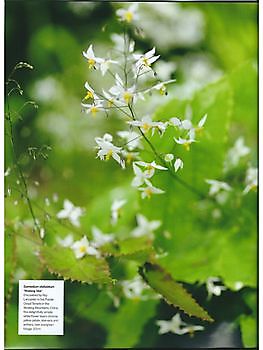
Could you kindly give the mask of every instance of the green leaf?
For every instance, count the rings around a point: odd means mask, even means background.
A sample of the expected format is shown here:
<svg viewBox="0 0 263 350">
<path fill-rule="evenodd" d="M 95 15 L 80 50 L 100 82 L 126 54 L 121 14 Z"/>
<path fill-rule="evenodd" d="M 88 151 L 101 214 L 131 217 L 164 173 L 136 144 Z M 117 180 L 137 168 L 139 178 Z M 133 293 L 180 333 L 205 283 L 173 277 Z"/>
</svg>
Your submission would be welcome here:
<svg viewBox="0 0 263 350">
<path fill-rule="evenodd" d="M 81 259 L 76 259 L 72 250 L 68 248 L 64 248 L 56 246 L 52 247 L 46 246 L 42 246 L 40 253 L 40 257 L 41 261 L 45 264 L 50 272 L 61 276 L 65 279 L 75 280 L 77 281 L 89 283 L 107 283 L 111 282 L 109 268 L 107 263 L 104 259 L 91 256 L 87 255 Z"/>
<path fill-rule="evenodd" d="M 257 324 L 256 317 L 248 316 L 244 316 L 244 314 L 241 318 L 240 322 L 242 338 L 243 343 L 246 348 L 256 348 L 257 344 Z"/>
<path fill-rule="evenodd" d="M 190 316 L 194 316 L 207 321 L 212 322 L 213 320 L 205 310 L 200 306 L 197 303 L 190 294 L 186 291 L 182 285 L 177 282 L 167 273 L 158 265 L 153 264 L 149 263 L 145 263 L 140 269 L 139 271 L 145 282 L 149 284 L 156 292 L 161 294 L 168 303 L 178 307 Z"/>
<path fill-rule="evenodd" d="M 141 301 L 137 300 L 125 300 L 118 310 L 118 312 L 112 317 L 111 321 L 107 327 L 108 329 L 108 337 L 106 347 L 111 348 L 115 348 L 120 347 L 129 348 L 134 347 L 138 341 L 143 331 L 143 327 L 150 318 L 154 316 L 157 303 L 156 300 Z"/>
</svg>

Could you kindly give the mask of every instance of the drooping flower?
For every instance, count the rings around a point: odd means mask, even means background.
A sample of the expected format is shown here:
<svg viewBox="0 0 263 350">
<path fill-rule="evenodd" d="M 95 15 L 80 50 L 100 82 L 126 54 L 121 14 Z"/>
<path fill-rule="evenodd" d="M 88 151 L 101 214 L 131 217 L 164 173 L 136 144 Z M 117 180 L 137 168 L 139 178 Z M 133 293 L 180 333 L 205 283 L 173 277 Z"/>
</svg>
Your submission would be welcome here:
<svg viewBox="0 0 263 350">
<path fill-rule="evenodd" d="M 86 255 L 92 255 L 97 257 L 101 256 L 100 255 L 99 251 L 90 244 L 86 236 L 82 236 L 84 237 L 80 240 L 74 242 L 71 247 L 75 255 L 76 259 L 80 259 Z"/>
<path fill-rule="evenodd" d="M 165 154 L 164 159 L 166 162 L 172 162 L 174 158 L 174 155 L 169 153 L 167 154 Z"/>
<path fill-rule="evenodd" d="M 72 202 L 67 199 L 65 199 L 63 204 L 64 208 L 56 214 L 57 218 L 62 219 L 68 219 L 71 223 L 73 225 L 79 228 L 80 224 L 79 218 L 83 215 L 84 212 L 83 209 L 79 207 L 75 207 Z"/>
<path fill-rule="evenodd" d="M 170 332 L 178 335 L 182 335 L 188 333 L 192 334 L 196 331 L 199 331 L 204 330 L 204 326 L 194 325 L 188 325 L 184 322 L 182 321 L 179 313 L 176 313 L 170 321 L 163 320 L 159 320 L 155 323 L 160 327 L 158 334 L 164 334 Z"/>
<path fill-rule="evenodd" d="M 136 216 L 137 226 L 131 233 L 131 236 L 136 237 L 138 237 L 146 235 L 152 238 L 153 236 L 153 232 L 161 226 L 161 221 L 157 220 L 149 221 L 146 217 L 141 214 L 137 214 Z"/>
<path fill-rule="evenodd" d="M 85 113 L 87 114 L 91 114 L 94 117 L 96 117 L 96 114 L 101 111 L 105 111 L 104 110 L 103 104 L 99 102 L 100 103 L 94 104 L 86 104 L 82 103 L 82 105 L 85 109 Z"/>
<path fill-rule="evenodd" d="M 145 179 L 145 181 L 146 187 L 139 187 L 138 190 L 142 192 L 141 195 L 142 199 L 146 198 L 150 199 L 151 198 L 153 194 L 161 194 L 165 193 L 164 191 L 160 189 L 153 186 L 149 180 Z"/>
<path fill-rule="evenodd" d="M 208 294 L 209 299 L 212 295 L 219 296 L 221 295 L 222 291 L 226 290 L 226 288 L 225 286 L 216 284 L 216 283 L 220 282 L 220 279 L 216 277 L 209 277 L 206 282 L 206 286 Z"/>
<path fill-rule="evenodd" d="M 102 160 L 108 160 L 112 157 L 115 160 L 120 164 L 122 168 L 125 168 L 125 163 L 123 159 L 122 160 L 119 154 L 122 152 L 122 148 L 117 146 L 113 145 L 112 141 L 112 137 L 110 134 L 106 134 L 102 137 L 104 138 L 97 137 L 95 138 L 95 142 L 97 143 L 99 151 L 98 150 L 97 157 L 98 157 Z"/>
<path fill-rule="evenodd" d="M 134 100 L 136 96 L 135 93 L 135 85 L 131 86 L 133 87 L 126 88 L 123 81 L 122 80 L 118 74 L 116 72 L 115 77 L 115 85 L 113 86 L 109 89 L 109 93 L 113 95 L 120 101 L 127 105 L 131 103 L 132 101 L 136 102 Z"/>
<path fill-rule="evenodd" d="M 141 161 L 135 161 L 137 162 L 133 162 L 133 168 L 135 176 L 132 182 L 132 186 L 135 187 L 141 186 L 142 185 L 147 182 L 147 179 L 151 178 L 154 174 L 156 169 L 161 170 L 166 170 L 168 169 L 155 163 L 155 161 L 148 163 Z M 143 167 L 145 169 L 144 171 L 139 167 Z"/>
<path fill-rule="evenodd" d="M 176 79 L 170 79 L 172 80 L 163 81 L 165 82 L 160 82 L 156 84 L 150 88 L 145 90 L 144 93 L 145 94 L 152 91 L 153 90 L 154 90 L 158 91 L 161 95 L 165 95 L 167 94 L 167 90 L 166 85 L 172 83 L 176 81 Z"/>
<path fill-rule="evenodd" d="M 122 207 L 126 204 L 127 201 L 123 199 L 119 200 L 119 199 L 115 200 L 114 200 L 111 206 L 111 222 L 114 226 L 116 224 L 118 220 L 121 215 L 121 211 Z"/>
<path fill-rule="evenodd" d="M 178 170 L 183 168 L 183 161 L 179 158 L 177 158 L 174 164 L 174 169 L 176 173 Z"/>
<path fill-rule="evenodd" d="M 117 10 L 116 13 L 119 18 L 120 21 L 124 21 L 125 22 L 130 23 L 133 21 L 139 20 L 138 19 L 139 17 L 137 13 L 138 5 L 137 3 L 134 3 L 126 9 L 122 8 Z"/>
<path fill-rule="evenodd" d="M 160 134 L 161 136 L 163 135 L 168 125 L 168 123 L 166 122 L 156 122 L 151 120 L 153 119 L 149 116 L 145 116 L 140 120 L 142 121 L 136 120 L 126 122 L 130 125 L 138 127 L 145 133 L 148 133 L 151 129 L 153 135 L 156 129 Z"/>
<path fill-rule="evenodd" d="M 103 59 L 95 56 L 93 49 L 92 43 L 87 50 L 86 52 L 84 51 L 83 50 L 83 55 L 88 61 L 89 69 L 93 68 L 98 69 L 100 68 L 100 65 L 103 61 Z"/>
<path fill-rule="evenodd" d="M 102 246 L 107 243 L 112 242 L 114 239 L 114 234 L 104 233 L 99 229 L 95 226 L 93 226 L 91 230 L 92 230 L 93 239 L 92 242 L 95 248 L 101 247 Z"/>
<path fill-rule="evenodd" d="M 141 73 L 143 69 L 144 68 L 151 69 L 151 65 L 160 57 L 160 55 L 154 56 L 155 54 L 155 47 L 152 47 L 154 48 L 150 50 L 144 54 L 133 54 L 134 57 L 136 61 L 136 68 L 137 74 Z"/>
<path fill-rule="evenodd" d="M 184 139 L 180 137 L 178 139 L 174 138 L 174 139 L 176 143 L 184 146 L 187 151 L 191 150 L 190 149 L 190 145 L 194 142 L 196 142 L 196 140 L 195 139 L 190 137 L 189 139 Z"/>
<path fill-rule="evenodd" d="M 138 165 L 144 168 L 145 168 L 145 172 L 148 178 L 152 177 L 154 174 L 156 169 L 159 170 L 167 170 L 167 168 L 162 166 L 158 164 L 157 165 L 155 161 L 153 161 L 150 163 L 149 163 L 142 161 L 137 161 L 133 163 L 137 165 Z"/>
<path fill-rule="evenodd" d="M 56 238 L 57 241 L 59 245 L 62 245 L 60 246 L 67 248 L 65 247 L 69 247 L 73 244 L 74 240 L 73 236 L 72 234 L 68 234 L 67 236 L 63 238 L 57 237 Z"/>
<path fill-rule="evenodd" d="M 99 99 L 97 95 L 96 96 L 94 89 L 87 83 L 89 82 L 85 82 L 85 89 L 87 90 L 86 95 L 84 98 L 84 100 L 90 100 L 94 101 L 95 99 L 97 100 Z"/>
</svg>

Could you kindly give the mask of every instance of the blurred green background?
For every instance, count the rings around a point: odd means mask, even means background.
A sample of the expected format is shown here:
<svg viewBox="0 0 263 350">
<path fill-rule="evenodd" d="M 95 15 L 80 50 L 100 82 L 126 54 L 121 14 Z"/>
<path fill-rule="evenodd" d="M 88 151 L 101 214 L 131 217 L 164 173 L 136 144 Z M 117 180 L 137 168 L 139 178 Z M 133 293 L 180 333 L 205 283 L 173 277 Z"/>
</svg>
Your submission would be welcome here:
<svg viewBox="0 0 263 350">
<path fill-rule="evenodd" d="M 105 231 L 109 230 L 109 205 L 116 196 L 129 198 L 129 208 L 117 228 L 126 231 L 135 223 L 134 215 L 139 211 L 151 219 L 161 219 L 164 223 L 163 230 L 177 232 L 171 240 L 165 239 L 160 231 L 156 238 L 156 247 L 170 254 L 159 261 L 177 279 L 186 283 L 197 299 L 218 320 L 203 334 L 197 334 L 193 339 L 187 336 L 159 335 L 155 320 L 171 318 L 175 311 L 164 303 L 155 300 L 147 302 L 128 300 L 117 310 L 112 306 L 112 300 L 103 292 L 99 294 L 96 287 L 66 282 L 65 337 L 45 336 L 17 336 L 17 280 L 22 267 L 22 278 L 52 277 L 35 262 L 36 258 L 32 253 L 25 262 L 25 252 L 29 251 L 28 243 L 21 239 L 17 242 L 16 263 L 8 260 L 15 282 L 7 309 L 6 345 L 10 347 L 65 348 L 88 347 L 119 347 L 224 346 L 222 338 L 232 346 L 256 345 L 257 228 L 257 198 L 255 193 L 250 193 L 239 203 L 233 198 L 227 206 L 221 208 L 221 219 L 213 219 L 211 203 L 197 201 L 193 194 L 176 184 L 171 185 L 165 176 L 158 179 L 161 188 L 166 188 L 168 196 L 143 203 L 129 185 L 133 175 L 131 170 L 123 172 L 112 162 L 102 162 L 95 158 L 94 137 L 121 130 L 123 125 L 118 117 L 98 115 L 95 119 L 82 113 L 80 103 L 85 94 L 84 84 L 87 79 L 99 89 L 110 84 L 110 77 L 102 78 L 88 70 L 82 53 L 92 42 L 99 56 L 112 47 L 111 33 L 121 33 L 122 29 L 115 16 L 115 10 L 125 4 L 104 2 L 24 1 L 5 1 L 6 77 L 18 61 L 28 62 L 34 66 L 33 70 L 20 69 L 14 74 L 24 90 L 23 97 L 13 93 L 10 99 L 11 109 L 18 110 L 27 100 L 33 100 L 39 105 L 38 110 L 29 105 L 23 109 L 22 118 L 17 117 L 14 126 L 16 148 L 28 178 L 30 196 L 39 206 L 46 207 L 48 198 L 51 203 L 47 209 L 55 214 L 60 209 L 65 198 L 86 209 L 87 214 L 81 221 L 86 233 L 94 223 Z M 222 178 L 222 164 L 227 151 L 240 135 L 251 149 L 249 161 L 252 166 L 257 166 L 257 55 L 258 51 L 257 22 L 258 5 L 251 3 L 144 3 L 139 6 L 140 21 L 137 30 L 133 33 L 137 49 L 144 52 L 155 46 L 162 59 L 155 67 L 162 80 L 176 78 L 178 83 L 169 88 L 168 95 L 160 99 L 153 95 L 148 102 L 139 104 L 141 113 L 151 113 L 159 117 L 184 116 L 190 105 L 195 121 L 208 111 L 209 137 L 197 145 L 195 153 L 181 155 L 186 164 L 182 174 L 184 179 L 204 192 L 208 190 L 203 178 Z M 17 192 L 13 191 L 6 201 L 6 220 L 20 222 L 28 218 L 28 212 Z M 221 296 L 208 301 L 204 285 L 206 278 L 218 274 L 230 289 Z M 242 190 L 242 181 L 247 163 L 243 162 L 238 169 L 226 176 L 225 180 Z M 41 157 L 33 161 L 28 152 L 28 147 L 38 147 L 45 144 L 51 147 L 46 160 Z M 6 136 L 5 160 L 6 168 L 12 165 L 11 149 Z M 54 226 L 45 239 L 53 241 L 52 235 L 61 233 L 61 228 Z M 6 181 L 6 188 L 17 180 L 12 171 Z M 234 283 L 240 279 L 245 286 L 239 291 L 234 290 Z M 164 144 L 154 137 L 153 142 L 161 148 Z M 36 209 L 37 215 L 43 219 L 43 211 Z M 58 203 L 52 201 L 54 193 L 58 195 Z"/>
</svg>

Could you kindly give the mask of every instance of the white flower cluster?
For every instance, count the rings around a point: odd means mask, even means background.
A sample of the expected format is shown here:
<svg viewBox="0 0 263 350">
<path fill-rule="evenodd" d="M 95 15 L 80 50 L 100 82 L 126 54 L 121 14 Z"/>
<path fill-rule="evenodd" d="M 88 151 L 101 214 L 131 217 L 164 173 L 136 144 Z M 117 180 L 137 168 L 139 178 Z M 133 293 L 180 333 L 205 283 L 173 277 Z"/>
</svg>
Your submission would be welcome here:
<svg viewBox="0 0 263 350">
<path fill-rule="evenodd" d="M 106 133 L 101 137 L 96 137 L 97 157 L 101 160 L 107 161 L 113 158 L 124 170 L 128 164 L 132 164 L 134 175 L 131 185 L 141 192 L 141 198 L 149 198 L 154 194 L 163 194 L 163 190 L 153 185 L 152 178 L 156 171 L 166 171 L 175 173 L 184 167 L 183 160 L 171 153 L 159 155 L 154 149 L 151 138 L 156 134 L 163 138 L 168 128 L 172 129 L 174 133 L 174 145 L 182 145 L 186 150 L 190 150 L 190 145 L 195 142 L 197 134 L 201 132 L 207 119 L 205 114 L 195 126 L 190 119 L 181 119 L 177 117 L 161 120 L 154 120 L 153 116 L 147 115 L 139 115 L 135 109 L 137 101 L 145 101 L 147 96 L 157 92 L 162 96 L 166 95 L 167 84 L 175 83 L 175 79 L 160 81 L 153 67 L 160 57 L 156 52 L 155 46 L 144 53 L 135 51 L 135 43 L 128 35 L 125 29 L 123 36 L 116 34 L 111 35 L 114 46 L 110 53 L 105 57 L 100 57 L 95 54 L 92 43 L 82 54 L 87 61 L 88 68 L 99 72 L 104 76 L 107 72 L 114 80 L 110 87 L 97 91 L 87 80 L 85 84 L 86 94 L 82 101 L 82 106 L 85 113 L 94 116 L 99 112 L 104 112 L 108 116 L 109 110 L 116 110 L 122 117 L 128 130 L 121 130 L 116 133 L 116 142 L 110 133 Z M 138 10 L 138 4 L 133 4 L 128 7 L 118 9 L 116 13 L 118 18 L 126 27 L 131 25 L 139 19 Z M 151 162 L 141 159 L 141 151 L 146 144 L 151 147 L 153 158 Z"/>
</svg>

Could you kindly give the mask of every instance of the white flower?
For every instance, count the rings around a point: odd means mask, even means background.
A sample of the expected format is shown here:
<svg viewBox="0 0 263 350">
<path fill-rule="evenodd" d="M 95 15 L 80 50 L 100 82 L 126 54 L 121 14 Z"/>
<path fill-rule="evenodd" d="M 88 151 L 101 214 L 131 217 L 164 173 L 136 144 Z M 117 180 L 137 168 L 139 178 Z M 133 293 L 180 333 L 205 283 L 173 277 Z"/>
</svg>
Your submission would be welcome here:
<svg viewBox="0 0 263 350">
<path fill-rule="evenodd" d="M 182 125 L 182 121 L 178 118 L 176 117 L 174 117 L 169 120 L 169 125 L 176 127 L 180 127 Z"/>
<path fill-rule="evenodd" d="M 114 226 L 116 224 L 121 214 L 121 208 L 125 205 L 127 201 L 122 199 L 120 200 L 116 199 L 118 200 L 114 200 L 111 206 L 111 222 Z"/>
<path fill-rule="evenodd" d="M 147 296 L 143 296 L 142 294 L 144 290 L 149 289 L 149 288 L 142 279 L 138 276 L 137 276 L 131 280 L 125 280 L 121 282 L 122 288 L 123 288 L 123 292 L 126 298 L 131 299 L 142 299 L 142 300 Z"/>
<path fill-rule="evenodd" d="M 196 140 L 195 139 L 190 137 L 189 139 L 184 139 L 180 137 L 179 138 L 179 139 L 174 138 L 175 142 L 178 144 L 180 144 L 184 146 L 187 151 L 191 150 L 190 149 L 190 145 L 194 142 L 196 142 Z"/>
<path fill-rule="evenodd" d="M 62 219 L 68 219 L 71 223 L 73 225 L 77 227 L 81 226 L 80 225 L 79 219 L 83 214 L 83 209 L 82 209 L 79 207 L 75 207 L 72 202 L 71 202 L 67 199 L 65 199 L 63 204 L 64 208 L 60 211 L 57 214 L 57 218 Z"/>
<path fill-rule="evenodd" d="M 156 90 L 162 95 L 166 95 L 167 93 L 166 85 L 172 83 L 176 81 L 176 79 L 170 79 L 172 80 L 163 81 L 165 82 L 160 82 L 148 89 L 144 91 L 145 94 L 152 91 L 152 90 Z"/>
<path fill-rule="evenodd" d="M 114 234 L 108 234 L 104 233 L 99 229 L 95 226 L 94 227 L 93 225 L 92 230 L 93 239 L 92 242 L 95 248 L 102 246 L 107 243 L 112 242 L 114 239 Z"/>
<path fill-rule="evenodd" d="M 99 251 L 90 245 L 90 244 L 86 236 L 83 236 L 82 240 L 76 241 L 72 244 L 71 248 L 74 252 L 76 258 L 79 259 L 80 259 L 86 255 L 93 255 L 98 257 L 99 255 Z"/>
<path fill-rule="evenodd" d="M 138 190 L 142 192 L 141 195 L 142 199 L 146 198 L 150 199 L 153 194 L 161 194 L 165 193 L 164 191 L 160 189 L 153 186 L 149 180 L 145 179 L 146 187 L 139 187 Z"/>
<path fill-rule="evenodd" d="M 102 137 L 104 138 L 96 137 L 95 140 L 98 146 L 99 152 L 98 150 L 97 157 L 98 157 L 102 160 L 108 160 L 112 157 L 115 160 L 120 164 L 122 168 L 125 168 L 125 163 L 118 154 L 121 153 L 122 149 L 121 147 L 114 146 L 111 141 L 112 141 L 112 137 L 110 134 L 106 134 Z"/>
<path fill-rule="evenodd" d="M 136 98 L 135 93 L 135 85 L 129 88 L 125 88 L 122 80 L 118 74 L 116 72 L 115 77 L 115 85 L 109 89 L 109 93 L 113 95 L 120 101 L 127 104 L 127 105 L 131 103 L 133 100 L 135 103 Z"/>
<path fill-rule="evenodd" d="M 167 154 L 164 156 L 164 160 L 167 162 L 172 162 L 174 158 L 174 155 L 172 154 Z"/>
<path fill-rule="evenodd" d="M 85 51 L 83 51 L 83 55 L 88 61 L 89 69 L 93 68 L 98 69 L 100 65 L 103 61 L 103 59 L 95 56 L 95 53 L 94 55 L 92 44 L 91 44 L 85 53 Z"/>
<path fill-rule="evenodd" d="M 231 186 L 230 186 L 225 182 L 209 179 L 204 180 L 210 185 L 209 194 L 211 196 L 212 196 L 216 195 L 219 191 L 223 190 L 224 191 L 228 191 L 232 190 Z"/>
<path fill-rule="evenodd" d="M 120 131 L 116 133 L 119 136 L 123 139 L 127 141 L 126 145 L 128 149 L 129 150 L 131 151 L 139 147 L 140 147 L 140 141 L 141 135 L 134 131 Z"/>
<path fill-rule="evenodd" d="M 153 236 L 153 231 L 154 231 L 160 227 L 161 223 L 162 222 L 157 220 L 151 221 L 149 221 L 146 217 L 141 214 L 137 214 L 136 216 L 137 226 L 131 233 L 131 236 L 136 237 L 147 235 L 151 237 Z"/>
<path fill-rule="evenodd" d="M 130 125 L 138 127 L 145 133 L 150 132 L 148 131 L 152 130 L 152 136 L 154 133 L 156 129 L 162 136 L 165 131 L 168 125 L 168 123 L 166 122 L 153 122 L 151 117 L 150 116 L 146 116 L 142 118 L 141 121 L 137 120 L 133 121 L 128 121 L 127 123 Z"/>
<path fill-rule="evenodd" d="M 243 137 L 239 137 L 236 141 L 233 147 L 229 149 L 228 153 L 227 153 L 224 165 L 224 170 L 226 171 L 238 165 L 240 158 L 244 157 L 250 153 L 250 148 L 245 145 L 244 143 L 244 139 Z"/>
<path fill-rule="evenodd" d="M 85 113 L 87 114 L 91 114 L 94 118 L 99 111 L 103 111 L 104 109 L 103 105 L 102 103 L 92 104 L 86 104 L 82 103 L 81 105 L 85 108 Z"/>
<path fill-rule="evenodd" d="M 243 192 L 243 194 L 247 194 L 250 190 L 256 190 L 258 186 L 258 169 L 256 168 L 251 167 L 247 169 L 246 178 L 245 180 L 246 186 Z"/>
<path fill-rule="evenodd" d="M 159 320 L 155 323 L 160 327 L 158 334 L 164 334 L 170 332 L 171 332 L 178 335 L 182 335 L 188 333 L 194 333 L 195 331 L 204 330 L 204 326 L 194 325 L 188 325 L 184 322 L 182 321 L 179 313 L 176 313 L 170 321 L 163 320 Z"/>
<path fill-rule="evenodd" d="M 85 82 L 85 86 L 84 84 L 86 91 L 87 89 L 86 97 L 85 95 L 84 100 L 88 100 L 90 99 L 92 100 L 99 99 L 97 95 L 96 96 L 94 89 L 87 83 L 89 82 Z"/>
<path fill-rule="evenodd" d="M 189 132 L 189 136 L 190 134 L 192 138 L 195 138 L 196 133 L 201 133 L 204 128 L 205 122 L 206 124 L 207 114 L 205 114 L 200 120 L 198 123 L 199 124 L 195 127 L 192 127 Z"/>
<path fill-rule="evenodd" d="M 120 21 L 124 21 L 128 23 L 130 23 L 133 21 L 138 20 L 138 15 L 136 12 L 138 8 L 138 4 L 136 3 L 128 7 L 128 9 L 118 9 L 116 12 L 117 16 L 118 16 Z"/>
<path fill-rule="evenodd" d="M 155 171 L 155 169 L 162 170 L 166 170 L 168 169 L 155 163 L 155 161 L 148 163 L 141 161 L 135 161 L 137 162 L 133 162 L 133 171 L 134 169 L 135 176 L 132 182 L 132 186 L 135 187 L 141 186 L 146 180 L 150 178 L 154 175 Z M 139 165 L 147 169 L 143 171 L 139 168 Z"/>
<path fill-rule="evenodd" d="M 219 296 L 221 295 L 222 291 L 226 290 L 226 287 L 222 285 L 216 285 L 215 283 L 221 282 L 220 281 L 220 279 L 216 277 L 209 277 L 206 282 L 206 286 L 207 290 L 209 299 L 212 295 Z"/>
<path fill-rule="evenodd" d="M 56 238 L 57 241 L 59 245 L 61 245 L 63 247 L 69 247 L 73 244 L 74 238 L 73 240 L 73 236 L 72 234 L 68 234 L 67 236 L 63 238 L 57 237 Z"/>
<path fill-rule="evenodd" d="M 144 54 L 133 54 L 134 57 L 136 61 L 136 68 L 137 74 L 140 72 L 142 72 L 141 68 L 146 68 L 151 69 L 151 64 L 155 62 L 160 56 L 161 55 L 154 56 L 155 54 L 155 46 L 154 48 L 150 50 Z"/>
<path fill-rule="evenodd" d="M 102 90 L 104 97 L 105 102 L 107 102 L 105 106 L 105 108 L 117 107 L 120 102 L 116 99 L 117 98 L 113 96 L 107 92 L 102 89 Z"/>
<path fill-rule="evenodd" d="M 103 76 L 104 76 L 109 69 L 111 64 L 118 64 L 118 62 L 114 60 L 108 59 L 103 59 L 101 63 L 100 64 L 100 69 Z"/>
<path fill-rule="evenodd" d="M 177 158 L 174 164 L 174 168 L 176 173 L 181 167 L 182 170 L 183 166 L 183 161 L 179 158 Z"/>
</svg>

